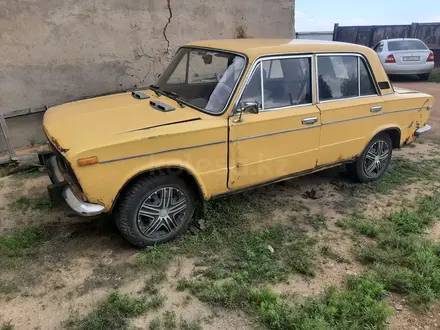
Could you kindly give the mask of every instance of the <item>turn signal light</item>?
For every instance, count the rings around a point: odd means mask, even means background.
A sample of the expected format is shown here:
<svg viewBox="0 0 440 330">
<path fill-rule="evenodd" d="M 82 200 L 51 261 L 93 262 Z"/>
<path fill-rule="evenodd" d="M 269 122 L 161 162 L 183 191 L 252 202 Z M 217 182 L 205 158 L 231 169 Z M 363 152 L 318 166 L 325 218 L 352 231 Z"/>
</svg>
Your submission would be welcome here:
<svg viewBox="0 0 440 330">
<path fill-rule="evenodd" d="M 391 54 L 388 56 L 387 57 L 385 61 L 385 63 L 396 63 L 395 56 L 394 58 L 393 54 Z"/>
<path fill-rule="evenodd" d="M 92 157 L 84 158 L 78 160 L 78 165 L 81 166 L 87 166 L 97 164 L 99 162 L 97 157 L 95 156 Z"/>
</svg>

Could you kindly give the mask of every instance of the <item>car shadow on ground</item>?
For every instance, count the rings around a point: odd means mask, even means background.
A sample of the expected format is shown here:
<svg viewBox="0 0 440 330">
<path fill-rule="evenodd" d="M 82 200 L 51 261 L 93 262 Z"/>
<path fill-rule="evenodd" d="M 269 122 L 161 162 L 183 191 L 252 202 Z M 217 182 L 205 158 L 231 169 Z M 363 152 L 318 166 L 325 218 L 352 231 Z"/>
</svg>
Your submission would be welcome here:
<svg viewBox="0 0 440 330">
<path fill-rule="evenodd" d="M 417 75 L 416 75 L 388 75 L 389 78 L 392 83 L 407 82 L 425 82 L 421 80 L 420 79 Z"/>
</svg>

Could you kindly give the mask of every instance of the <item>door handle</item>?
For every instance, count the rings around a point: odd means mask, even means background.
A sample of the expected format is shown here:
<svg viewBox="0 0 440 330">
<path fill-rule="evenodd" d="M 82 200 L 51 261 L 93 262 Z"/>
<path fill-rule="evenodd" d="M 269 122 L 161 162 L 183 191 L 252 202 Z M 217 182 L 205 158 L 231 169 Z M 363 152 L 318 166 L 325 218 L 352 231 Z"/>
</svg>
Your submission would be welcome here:
<svg viewBox="0 0 440 330">
<path fill-rule="evenodd" d="M 381 106 L 375 106 L 371 108 L 370 111 L 374 113 L 375 112 L 379 112 L 384 108 Z"/>
<path fill-rule="evenodd" d="M 309 118 L 305 118 L 302 120 L 302 124 L 306 125 L 310 125 L 316 123 L 318 121 L 318 117 L 311 117 Z"/>
</svg>

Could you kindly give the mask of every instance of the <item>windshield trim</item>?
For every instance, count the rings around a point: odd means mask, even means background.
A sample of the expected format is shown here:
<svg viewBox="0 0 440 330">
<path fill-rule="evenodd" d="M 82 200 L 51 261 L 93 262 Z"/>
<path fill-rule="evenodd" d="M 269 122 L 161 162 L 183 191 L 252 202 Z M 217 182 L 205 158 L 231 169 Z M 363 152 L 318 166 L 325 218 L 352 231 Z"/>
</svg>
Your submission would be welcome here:
<svg viewBox="0 0 440 330">
<path fill-rule="evenodd" d="M 178 100 L 182 103 L 189 107 L 201 112 L 214 116 L 220 116 L 224 114 L 228 109 L 235 94 L 243 78 L 245 72 L 249 63 L 249 59 L 247 55 L 243 53 L 222 49 L 217 48 L 186 45 L 179 48 L 176 54 L 182 49 L 197 49 L 204 50 L 221 52 L 231 54 L 242 57 L 245 62 L 239 77 L 236 82 L 235 86 L 232 90 L 227 102 L 224 108 L 221 112 L 211 112 L 205 109 L 198 107 L 179 98 Z M 164 96 L 169 97 L 167 98 L 173 99 L 173 98 L 165 94 Z"/>
</svg>

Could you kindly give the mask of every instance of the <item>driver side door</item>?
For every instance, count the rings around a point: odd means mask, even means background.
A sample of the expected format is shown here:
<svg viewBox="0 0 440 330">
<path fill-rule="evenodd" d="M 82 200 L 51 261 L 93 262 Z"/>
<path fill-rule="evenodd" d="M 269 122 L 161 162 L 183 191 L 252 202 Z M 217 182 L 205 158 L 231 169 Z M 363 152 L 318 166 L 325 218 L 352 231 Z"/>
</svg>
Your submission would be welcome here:
<svg viewBox="0 0 440 330">
<path fill-rule="evenodd" d="M 313 58 L 310 54 L 303 56 L 284 56 L 265 58 L 258 60 L 242 91 L 239 102 L 256 102 L 259 106 L 259 114 L 244 113 L 239 121 L 239 114 L 235 114 L 229 118 L 230 133 L 229 146 L 229 169 L 228 188 L 237 189 L 279 180 L 290 176 L 295 173 L 306 171 L 314 168 L 317 162 L 320 136 L 320 112 L 313 101 L 314 88 L 313 83 Z"/>
</svg>

